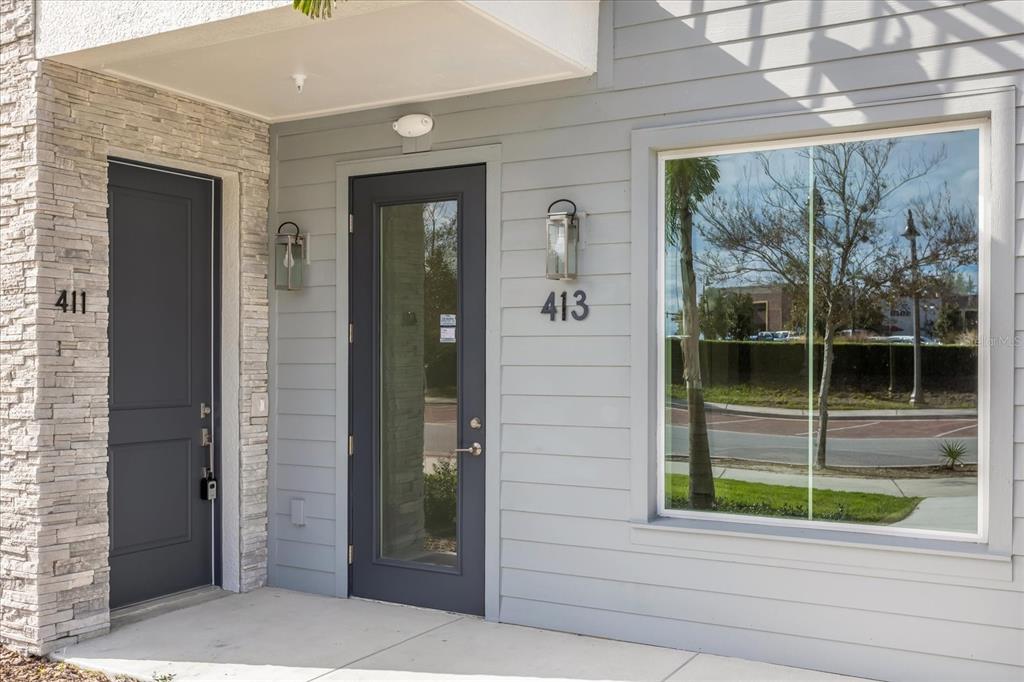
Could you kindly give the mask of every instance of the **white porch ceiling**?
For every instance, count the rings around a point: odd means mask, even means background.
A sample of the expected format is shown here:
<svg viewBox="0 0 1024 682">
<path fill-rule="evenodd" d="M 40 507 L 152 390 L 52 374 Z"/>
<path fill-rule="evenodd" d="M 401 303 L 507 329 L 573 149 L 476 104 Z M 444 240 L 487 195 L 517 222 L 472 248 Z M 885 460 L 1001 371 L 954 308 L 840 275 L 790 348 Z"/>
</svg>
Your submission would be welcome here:
<svg viewBox="0 0 1024 682">
<path fill-rule="evenodd" d="M 37 52 L 44 57 L 166 89 L 275 122 L 402 103 L 415 102 L 589 75 L 597 68 L 597 0 L 561 0 L 522 2 L 499 0 L 388 0 L 339 2 L 333 20 L 313 21 L 274 0 L 249 1 L 250 11 L 239 16 L 182 16 L 183 3 L 64 3 L 59 0 L 44 0 L 41 7 Z M 103 6 L 143 5 L 150 14 L 144 17 L 89 10 Z M 296 73 L 307 77 L 299 94 L 292 79 Z M 153 16 L 156 4 L 167 5 L 167 14 Z M 103 25 L 112 21 L 121 23 L 118 31 Z"/>
</svg>

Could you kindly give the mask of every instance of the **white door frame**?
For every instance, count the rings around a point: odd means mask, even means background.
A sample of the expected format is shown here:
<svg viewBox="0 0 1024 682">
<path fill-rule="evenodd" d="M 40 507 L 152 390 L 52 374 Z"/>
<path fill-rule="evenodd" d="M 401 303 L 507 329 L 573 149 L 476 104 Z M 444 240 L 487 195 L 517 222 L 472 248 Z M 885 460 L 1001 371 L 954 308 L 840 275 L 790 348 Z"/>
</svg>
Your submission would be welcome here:
<svg viewBox="0 0 1024 682">
<path fill-rule="evenodd" d="M 485 324 L 486 366 L 485 455 L 487 459 L 485 493 L 485 619 L 499 620 L 500 478 L 500 346 L 501 166 L 501 145 L 491 145 L 423 152 L 397 156 L 338 162 L 336 166 L 336 334 L 339 344 L 348 337 L 349 309 L 349 179 L 359 176 L 475 164 L 486 164 L 486 319 Z M 340 567 L 336 575 L 336 596 L 349 596 L 348 574 L 349 470 L 346 435 L 351 432 L 348 417 L 349 374 L 348 353 L 339 350 L 336 361 L 336 526 L 336 566 Z"/>
<path fill-rule="evenodd" d="M 241 257 L 241 178 L 239 170 L 203 164 L 187 158 L 178 158 L 110 145 L 107 150 L 108 157 L 177 169 L 183 173 L 193 172 L 221 179 L 220 212 L 221 227 L 220 240 L 220 274 L 221 280 L 220 303 L 220 374 L 216 378 L 220 385 L 221 425 L 216 441 L 220 450 L 220 469 L 217 473 L 219 484 L 221 534 L 219 548 L 215 543 L 214 552 L 220 554 L 222 590 L 241 592 L 240 427 L 239 399 L 241 376 L 240 343 Z"/>
</svg>

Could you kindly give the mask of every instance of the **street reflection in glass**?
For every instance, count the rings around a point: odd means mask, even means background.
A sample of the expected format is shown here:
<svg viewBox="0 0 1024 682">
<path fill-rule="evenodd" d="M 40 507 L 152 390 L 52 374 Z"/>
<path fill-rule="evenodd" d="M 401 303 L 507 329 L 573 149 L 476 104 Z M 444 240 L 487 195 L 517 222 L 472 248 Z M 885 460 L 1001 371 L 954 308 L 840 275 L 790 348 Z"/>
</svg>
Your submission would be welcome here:
<svg viewBox="0 0 1024 682">
<path fill-rule="evenodd" d="M 973 129 L 665 161 L 664 342 L 665 508 L 973 533 L 978 530 L 978 131 Z"/>
</svg>

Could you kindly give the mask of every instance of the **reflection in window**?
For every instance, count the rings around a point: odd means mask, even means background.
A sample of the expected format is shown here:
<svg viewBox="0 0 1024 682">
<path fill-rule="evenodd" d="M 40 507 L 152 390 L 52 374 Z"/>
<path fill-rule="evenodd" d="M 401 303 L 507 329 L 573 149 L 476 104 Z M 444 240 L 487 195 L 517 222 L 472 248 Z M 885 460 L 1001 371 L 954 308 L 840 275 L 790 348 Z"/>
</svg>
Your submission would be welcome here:
<svg viewBox="0 0 1024 682">
<path fill-rule="evenodd" d="M 696 510 L 977 533 L 978 229 L 978 130 L 972 129 L 753 152 L 664 159 L 664 509 Z"/>
<path fill-rule="evenodd" d="M 383 206 L 380 210 L 380 364 L 379 541 L 381 558 L 449 566 L 458 564 L 458 502 L 457 415 L 458 203 L 455 199 Z"/>
</svg>

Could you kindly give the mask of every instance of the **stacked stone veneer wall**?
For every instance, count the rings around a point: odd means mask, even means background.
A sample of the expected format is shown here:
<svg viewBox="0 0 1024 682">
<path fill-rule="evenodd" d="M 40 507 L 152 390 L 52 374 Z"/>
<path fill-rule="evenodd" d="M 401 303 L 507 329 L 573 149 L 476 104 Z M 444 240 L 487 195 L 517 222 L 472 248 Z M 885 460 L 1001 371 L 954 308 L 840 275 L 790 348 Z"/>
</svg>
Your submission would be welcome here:
<svg viewBox="0 0 1024 682">
<path fill-rule="evenodd" d="M 240 585 L 244 591 L 264 584 L 266 573 L 267 517 L 267 419 L 249 416 L 250 394 L 267 390 L 268 312 L 266 231 L 269 163 L 268 125 L 253 119 L 149 87 L 33 58 L 33 3 L 26 0 L 0 0 L 1 99 L 0 104 L 0 340 L 3 344 L 0 379 L 0 641 L 39 653 L 108 629 L 107 437 L 108 433 L 108 291 L 107 156 L 123 154 L 215 169 L 239 177 L 241 242 L 239 291 L 240 385 Z M 88 290 L 88 313 L 60 314 L 53 305 L 59 289 Z"/>
</svg>

